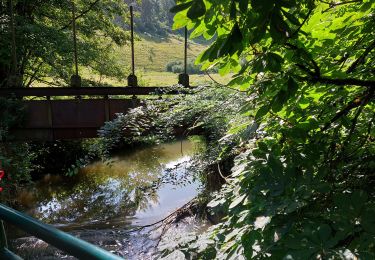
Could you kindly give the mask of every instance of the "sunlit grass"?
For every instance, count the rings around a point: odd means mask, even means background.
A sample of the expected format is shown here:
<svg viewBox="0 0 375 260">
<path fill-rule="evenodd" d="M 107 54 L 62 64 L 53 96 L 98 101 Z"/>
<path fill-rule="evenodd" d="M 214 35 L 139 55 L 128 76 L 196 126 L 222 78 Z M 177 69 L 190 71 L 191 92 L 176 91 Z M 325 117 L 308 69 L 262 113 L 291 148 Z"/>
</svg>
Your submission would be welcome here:
<svg viewBox="0 0 375 260">
<path fill-rule="evenodd" d="M 143 35 L 135 41 L 135 60 L 136 74 L 138 78 L 138 82 L 139 86 L 171 86 L 178 83 L 178 74 L 167 72 L 166 67 L 169 62 L 179 60 L 183 61 L 184 53 L 184 38 L 177 36 L 172 36 L 165 38 L 159 38 Z M 101 76 L 84 67 L 80 67 L 80 74 L 83 79 L 93 82 L 97 85 L 118 86 L 127 86 L 127 79 L 119 80 L 119 79 Z M 130 70 L 131 58 L 130 46 L 124 46 L 120 47 L 114 47 L 116 61 L 123 65 L 126 70 Z M 188 46 L 188 59 L 195 59 L 207 46 L 189 41 Z M 212 79 L 205 74 L 190 75 L 190 85 L 194 86 L 212 83 Z M 231 76 L 229 75 L 223 77 L 218 74 L 212 74 L 213 79 L 222 84 L 229 83 Z M 33 85 L 35 87 L 44 87 L 49 85 L 39 82 Z M 43 79 L 48 82 L 54 81 L 49 78 Z"/>
</svg>

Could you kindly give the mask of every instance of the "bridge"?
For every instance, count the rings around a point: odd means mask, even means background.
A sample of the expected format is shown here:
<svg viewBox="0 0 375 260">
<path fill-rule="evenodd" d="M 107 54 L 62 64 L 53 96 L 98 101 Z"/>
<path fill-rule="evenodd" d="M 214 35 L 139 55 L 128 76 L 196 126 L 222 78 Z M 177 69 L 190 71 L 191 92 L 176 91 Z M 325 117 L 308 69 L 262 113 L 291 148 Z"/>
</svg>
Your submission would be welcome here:
<svg viewBox="0 0 375 260">
<path fill-rule="evenodd" d="M 114 119 L 117 113 L 121 113 L 125 114 L 129 109 L 137 107 L 141 105 L 141 100 L 136 96 L 157 95 L 167 94 L 172 95 L 181 94 L 181 92 L 175 91 L 167 91 L 157 87 L 85 87 L 75 88 L 66 87 L 62 88 L 0 88 L 0 97 L 13 97 L 20 100 L 24 106 L 25 116 L 25 121 L 21 128 L 12 129 L 11 134 L 18 140 L 41 140 L 48 141 L 61 139 L 93 138 L 97 137 L 97 132 L 106 122 Z M 24 99 L 31 97 L 44 98 L 38 100 Z M 74 97 L 69 99 L 56 99 L 59 97 Z M 116 96 L 116 98 L 111 98 L 111 96 Z"/>
<path fill-rule="evenodd" d="M 139 87 L 137 78 L 135 74 L 134 33 L 133 8 L 134 7 L 130 6 L 131 52 L 131 73 L 128 77 L 128 87 L 82 87 L 78 69 L 78 55 L 75 23 L 77 18 L 73 10 L 72 26 L 73 30 L 74 61 L 75 73 L 71 78 L 70 87 L 59 87 L 49 88 L 43 87 L 33 88 L 35 87 L 23 88 L 19 87 L 19 81 L 15 80 L 8 82 L 8 88 L 0 88 L 0 97 L 10 98 L 11 97 L 21 100 L 25 108 L 26 117 L 26 121 L 22 128 L 12 129 L 11 134 L 18 140 L 42 140 L 46 141 L 62 139 L 92 138 L 97 137 L 97 132 L 106 122 L 114 119 L 117 113 L 126 113 L 129 109 L 142 105 L 137 96 L 163 93 L 163 87 Z M 184 72 L 178 76 L 178 84 L 188 88 L 190 86 L 187 71 L 187 48 L 188 44 L 187 39 L 187 30 L 185 27 L 184 44 Z M 165 94 L 180 94 L 172 91 Z M 117 96 L 117 98 L 109 98 L 112 96 Z M 34 101 L 35 97 L 40 99 Z"/>
</svg>

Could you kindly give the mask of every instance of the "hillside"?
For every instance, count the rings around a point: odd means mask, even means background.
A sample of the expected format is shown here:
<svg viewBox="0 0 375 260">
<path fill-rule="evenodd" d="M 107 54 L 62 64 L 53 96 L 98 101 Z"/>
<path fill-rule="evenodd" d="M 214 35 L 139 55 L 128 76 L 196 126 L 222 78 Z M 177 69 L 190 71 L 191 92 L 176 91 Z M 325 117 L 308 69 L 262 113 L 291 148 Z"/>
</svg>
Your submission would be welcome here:
<svg viewBox="0 0 375 260">
<path fill-rule="evenodd" d="M 166 66 L 170 61 L 183 60 L 184 54 L 184 41 L 182 37 L 171 35 L 165 38 L 159 37 L 157 38 L 153 36 L 144 34 L 136 38 L 135 45 L 135 65 L 137 70 L 144 71 L 154 71 L 161 72 L 166 71 Z M 194 59 L 208 46 L 206 46 L 189 41 L 188 46 L 188 59 Z M 117 50 L 117 55 L 120 57 L 124 57 L 125 63 L 130 65 L 131 61 L 131 53 L 130 46 L 123 46 Z"/>
<path fill-rule="evenodd" d="M 139 80 L 139 85 L 144 86 L 169 86 L 177 83 L 178 74 L 169 72 L 166 71 L 166 65 L 172 61 L 183 61 L 184 53 L 184 40 L 181 36 L 171 35 L 167 37 L 156 37 L 146 34 L 142 34 L 137 36 L 135 43 L 135 60 L 136 74 Z M 122 65 L 127 68 L 130 68 L 131 62 L 131 49 L 130 45 L 115 48 L 115 58 L 119 60 Z M 82 75 L 83 77 L 97 82 L 118 86 L 124 86 L 128 83 L 125 81 L 119 81 L 114 79 L 104 78 L 101 79 L 96 75 L 87 72 Z M 188 59 L 194 60 L 207 46 L 190 41 L 188 43 Z M 190 81 L 191 85 L 198 85 L 208 83 L 213 81 L 206 75 L 204 74 L 190 75 Z M 221 77 L 218 73 L 211 75 L 217 81 L 225 84 L 230 80 L 230 76 Z"/>
</svg>

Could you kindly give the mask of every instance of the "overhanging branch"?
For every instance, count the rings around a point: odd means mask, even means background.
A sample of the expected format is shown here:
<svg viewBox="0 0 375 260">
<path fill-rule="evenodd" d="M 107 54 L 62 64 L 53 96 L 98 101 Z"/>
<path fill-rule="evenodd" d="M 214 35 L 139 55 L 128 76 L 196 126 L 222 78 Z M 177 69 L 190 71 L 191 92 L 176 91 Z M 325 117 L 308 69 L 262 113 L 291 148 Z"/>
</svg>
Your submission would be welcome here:
<svg viewBox="0 0 375 260">
<path fill-rule="evenodd" d="M 365 80 L 353 78 L 344 78 L 344 79 L 325 77 L 326 76 L 322 76 L 318 77 L 313 77 L 315 78 L 309 77 L 308 77 L 303 78 L 307 81 L 317 83 L 328 84 L 340 86 L 344 86 L 347 85 L 364 87 L 375 88 L 375 80 Z"/>
</svg>

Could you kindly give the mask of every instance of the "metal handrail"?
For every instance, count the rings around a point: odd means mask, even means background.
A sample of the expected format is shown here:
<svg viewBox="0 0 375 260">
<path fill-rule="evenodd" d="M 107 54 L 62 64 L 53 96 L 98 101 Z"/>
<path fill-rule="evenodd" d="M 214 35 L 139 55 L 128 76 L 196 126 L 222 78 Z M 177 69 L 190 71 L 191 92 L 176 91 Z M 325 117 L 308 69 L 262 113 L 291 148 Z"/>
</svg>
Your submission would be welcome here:
<svg viewBox="0 0 375 260">
<path fill-rule="evenodd" d="M 80 259 L 115 260 L 124 259 L 113 254 L 94 245 L 82 240 L 39 221 L 31 217 L 13 209 L 2 204 L 0 204 L 0 219 L 5 221 L 38 238 L 43 240 L 48 243 L 65 252 Z M 5 235 L 0 234 L 1 237 L 2 235 L 0 253 L 0 259 L 22 259 L 7 249 L 6 239 Z"/>
<path fill-rule="evenodd" d="M 0 88 L 0 97 L 5 97 L 13 95 L 18 97 L 35 96 L 42 97 L 51 96 L 81 96 L 86 95 L 88 96 L 93 95 L 98 96 L 121 95 L 139 95 L 162 94 L 181 94 L 188 93 L 188 91 L 179 90 L 169 90 L 164 87 L 84 87 L 76 88 L 58 87 L 54 88 L 48 87 L 39 87 L 35 88 Z"/>
</svg>

